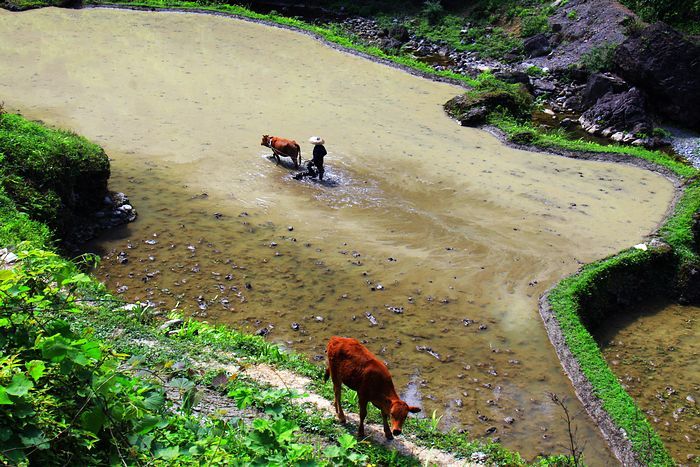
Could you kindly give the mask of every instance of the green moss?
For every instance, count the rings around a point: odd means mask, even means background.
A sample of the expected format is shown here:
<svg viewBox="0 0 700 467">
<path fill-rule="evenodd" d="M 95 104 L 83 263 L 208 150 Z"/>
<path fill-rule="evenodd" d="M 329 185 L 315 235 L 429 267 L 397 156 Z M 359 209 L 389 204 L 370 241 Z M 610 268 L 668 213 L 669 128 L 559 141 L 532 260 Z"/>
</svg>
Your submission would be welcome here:
<svg viewBox="0 0 700 467">
<path fill-rule="evenodd" d="M 108 158 L 100 147 L 72 133 L 60 130 L 53 130 L 14 114 L 0 114 L 0 184 L 19 210 L 63 233 L 73 218 L 93 211 L 99 207 L 106 192 L 110 172 Z"/>
<path fill-rule="evenodd" d="M 49 228 L 44 224 L 32 219 L 25 213 L 18 211 L 15 204 L 8 196 L 0 186 L 0 247 L 6 248 L 7 247 L 13 248 L 22 242 L 28 242 L 33 246 L 37 248 L 49 248 L 52 244 L 52 237 Z"/>
<path fill-rule="evenodd" d="M 444 107 L 447 113 L 458 120 L 464 125 L 473 126 L 484 122 L 486 115 L 496 112 L 516 116 L 523 118 L 531 114 L 533 106 L 533 99 L 523 85 L 506 83 L 497 79 L 491 73 L 483 73 L 472 82 L 473 88 L 462 95 L 457 96 L 446 103 Z"/>
<path fill-rule="evenodd" d="M 575 151 L 618 154 L 622 157 L 628 156 L 640 158 L 659 165 L 670 170 L 681 178 L 695 177 L 698 173 L 697 169 L 662 152 L 637 147 L 618 145 L 603 145 L 589 141 L 568 139 L 562 132 L 546 132 L 538 130 L 530 122 L 524 122 L 504 113 L 495 113 L 491 115 L 490 122 L 505 133 L 507 137 L 515 142 L 523 134 L 529 135 L 529 144 L 546 149 L 563 149 Z"/>
<path fill-rule="evenodd" d="M 683 195 L 677 204 L 673 214 L 660 230 L 662 237 L 673 247 L 675 252 L 679 255 L 683 262 L 687 262 L 698 261 L 700 245 L 696 244 L 692 231 L 693 221 L 693 215 L 700 211 L 700 180 L 695 180 L 689 184 L 685 189 Z"/>
</svg>

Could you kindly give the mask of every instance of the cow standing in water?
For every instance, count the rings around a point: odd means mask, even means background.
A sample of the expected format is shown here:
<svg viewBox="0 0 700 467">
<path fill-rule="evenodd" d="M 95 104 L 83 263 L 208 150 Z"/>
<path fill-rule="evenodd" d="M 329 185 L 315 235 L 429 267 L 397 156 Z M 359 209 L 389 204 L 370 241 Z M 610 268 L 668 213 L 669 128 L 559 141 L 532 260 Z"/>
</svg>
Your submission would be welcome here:
<svg viewBox="0 0 700 467">
<path fill-rule="evenodd" d="M 346 420 L 341 405 L 341 388 L 343 384 L 356 391 L 358 395 L 360 412 L 360 421 L 358 435 L 361 439 L 364 435 L 364 421 L 367 414 L 367 405 L 369 401 L 380 410 L 382 415 L 384 432 L 387 439 L 392 440 L 394 435 L 401 434 L 403 424 L 409 412 L 417 413 L 422 410 L 418 407 L 410 406 L 404 401 L 400 399 L 395 390 L 392 379 L 387 367 L 356 339 L 334 336 L 328 341 L 327 350 L 328 364 L 325 374 L 325 380 L 332 379 L 334 388 L 336 413 L 340 422 L 344 424 Z M 387 418 L 391 418 L 391 430 L 388 423 Z"/>
<path fill-rule="evenodd" d="M 295 169 L 298 169 L 301 162 L 301 150 L 299 145 L 296 141 L 279 137 L 267 135 L 263 135 L 261 145 L 268 147 L 272 150 L 278 165 L 281 161 L 279 155 L 290 157 L 294 163 Z"/>
</svg>

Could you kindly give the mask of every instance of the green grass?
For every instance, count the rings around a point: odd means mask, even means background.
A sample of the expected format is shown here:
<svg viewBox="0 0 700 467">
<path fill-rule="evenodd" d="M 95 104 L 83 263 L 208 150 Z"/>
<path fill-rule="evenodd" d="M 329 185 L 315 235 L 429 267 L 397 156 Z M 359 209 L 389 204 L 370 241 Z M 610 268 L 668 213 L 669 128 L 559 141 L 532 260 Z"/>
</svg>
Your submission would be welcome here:
<svg viewBox="0 0 700 467">
<path fill-rule="evenodd" d="M 662 152 L 636 147 L 613 144 L 609 145 L 604 145 L 580 139 L 574 140 L 568 139 L 561 131 L 545 132 L 536 128 L 530 123 L 521 121 L 503 113 L 495 113 L 491 115 L 490 123 L 503 131 L 508 138 L 517 143 L 529 144 L 545 149 L 562 149 L 575 151 L 616 154 L 643 159 L 668 169 L 681 178 L 689 178 L 698 175 L 698 170 L 684 162 L 677 160 Z"/>
<path fill-rule="evenodd" d="M 284 368 L 312 379 L 311 389 L 329 400 L 334 400 L 331 382 L 323 382 L 324 364 L 313 364 L 299 354 L 281 351 L 279 347 L 266 341 L 262 337 L 246 334 L 222 325 L 212 325 L 186 318 L 175 334 L 167 336 L 157 329 L 158 322 L 138 308 L 132 311 L 120 311 L 115 305 L 95 307 L 91 313 L 73 317 L 73 324 L 79 329 L 91 329 L 99 339 L 108 339 L 119 329 L 119 339 L 111 339 L 116 351 L 138 356 L 145 366 L 152 368 L 165 368 L 179 361 L 191 364 L 194 360 L 205 361 L 218 361 L 223 364 L 232 364 L 231 355 L 242 361 L 244 365 L 266 363 L 278 368 Z M 525 461 L 517 453 L 504 449 L 500 444 L 469 440 L 468 435 L 451 431 L 444 433 L 431 426 L 429 419 L 410 417 L 405 424 L 406 432 L 422 446 L 439 448 L 465 458 L 478 451 L 489 454 L 489 459 L 502 465 L 526 465 Z M 317 424 L 306 420 L 298 413 L 294 419 L 299 424 L 325 436 L 339 435 L 340 426 L 331 419 L 330 427 L 327 420 Z M 354 391 L 343 391 L 343 405 L 350 410 L 357 411 L 357 400 Z M 379 412 L 371 406 L 368 421 L 380 424 Z M 306 414 L 314 420 L 318 420 L 318 414 Z M 381 457 L 387 456 L 387 452 L 382 450 Z M 541 462 L 548 462 L 547 458 L 542 458 Z"/>
<path fill-rule="evenodd" d="M 635 402 L 624 389 L 605 361 L 587 326 L 596 326 L 610 311 L 610 301 L 616 302 L 619 294 L 625 291 L 637 298 L 663 295 L 673 290 L 675 281 L 684 264 L 698 263 L 698 248 L 693 239 L 692 229 L 693 214 L 700 209 L 700 184 L 697 180 L 698 170 L 661 152 L 628 146 L 614 145 L 603 146 L 592 142 L 568 139 L 560 132 L 543 132 L 508 115 L 493 113 L 490 122 L 503 131 L 511 141 L 548 149 L 564 149 L 578 151 L 618 154 L 622 157 L 637 157 L 666 168 L 686 182 L 683 194 L 672 213 L 660 230 L 660 235 L 672 248 L 673 258 L 656 251 L 626 250 L 612 257 L 587 265 L 578 273 L 561 281 L 547 296 L 569 348 L 594 389 L 595 395 L 602 400 L 604 408 L 616 425 L 625 430 L 638 457 L 647 465 L 675 465 L 673 460 L 657 434 Z M 640 284 L 647 285 L 641 289 L 634 289 Z"/>
<path fill-rule="evenodd" d="M 107 189 L 107 181 L 110 173 L 108 159 L 102 148 L 73 133 L 60 130 L 53 130 L 15 114 L 3 113 L 0 108 L 0 186 L 19 211 L 31 213 L 33 218 L 46 224 L 61 235 L 75 218 L 95 210 L 100 206 Z"/>
<path fill-rule="evenodd" d="M 686 185 L 683 195 L 677 204 L 673 214 L 660 230 L 662 237 L 672 246 L 674 250 L 680 257 L 683 262 L 697 262 L 699 259 L 698 251 L 700 250 L 700 246 L 695 243 L 692 232 L 693 214 L 700 211 L 700 181 L 696 180 Z"/>
<path fill-rule="evenodd" d="M 31 219 L 29 215 L 18 211 L 15 204 L 0 186 L 0 247 L 5 248 L 13 248 L 23 241 L 27 241 L 38 248 L 50 248 L 53 244 L 52 235 L 50 230 L 45 224 Z"/>
</svg>

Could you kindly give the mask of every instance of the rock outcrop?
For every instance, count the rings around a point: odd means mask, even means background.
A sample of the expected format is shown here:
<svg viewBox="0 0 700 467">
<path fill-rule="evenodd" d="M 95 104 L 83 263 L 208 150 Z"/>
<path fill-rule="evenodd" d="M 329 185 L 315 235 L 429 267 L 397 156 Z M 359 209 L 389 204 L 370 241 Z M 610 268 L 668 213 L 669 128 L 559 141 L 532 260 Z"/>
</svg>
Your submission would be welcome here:
<svg viewBox="0 0 700 467">
<path fill-rule="evenodd" d="M 665 117 L 694 129 L 700 129 L 700 45 L 694 43 L 672 28 L 663 23 L 657 23 L 644 29 L 636 35 L 628 38 L 617 49 L 614 54 L 614 63 L 617 73 L 630 83 L 641 88 L 648 94 L 652 107 Z"/>
<path fill-rule="evenodd" d="M 532 97 L 528 92 L 525 86 L 521 84 L 513 90 L 471 91 L 467 93 L 459 95 L 449 100 L 444 106 L 447 113 L 452 117 L 456 119 L 464 126 L 476 126 L 484 124 L 490 112 L 499 108 L 506 110 L 515 115 L 520 115 L 524 112 L 529 112 L 532 104 Z"/>
<path fill-rule="evenodd" d="M 596 104 L 599 99 L 609 93 L 619 93 L 628 91 L 631 86 L 619 77 L 609 73 L 594 73 L 589 78 L 581 94 L 581 105 L 585 110 Z"/>
<path fill-rule="evenodd" d="M 594 48 L 609 44 L 619 44 L 625 40 L 625 25 L 637 18 L 635 14 L 615 0 L 571 0 L 565 3 L 561 1 L 555 1 L 553 5 L 557 7 L 557 11 L 551 16 L 549 21 L 552 32 L 549 36 L 549 44 L 553 50 L 550 54 L 529 60 L 539 67 L 547 67 L 552 70 L 564 70 L 574 64 L 579 63 L 582 55 L 589 52 Z"/>
<path fill-rule="evenodd" d="M 647 112 L 645 98 L 639 89 L 633 88 L 628 91 L 619 93 L 607 93 L 582 115 L 579 120 L 583 128 L 591 134 L 599 134 L 619 142 L 634 142 L 639 139 L 637 135 L 641 133 L 649 135 L 653 127 L 651 120 Z M 641 139 L 637 144 L 645 144 Z"/>
</svg>

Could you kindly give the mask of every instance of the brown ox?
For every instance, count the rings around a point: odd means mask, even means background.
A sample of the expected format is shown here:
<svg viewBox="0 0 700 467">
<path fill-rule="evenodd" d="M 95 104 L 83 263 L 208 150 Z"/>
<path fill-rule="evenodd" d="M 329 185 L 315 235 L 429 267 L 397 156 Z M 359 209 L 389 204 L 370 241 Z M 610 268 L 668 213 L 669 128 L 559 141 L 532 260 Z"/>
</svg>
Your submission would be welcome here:
<svg viewBox="0 0 700 467">
<path fill-rule="evenodd" d="M 333 382 L 335 397 L 335 408 L 340 422 L 344 424 L 346 420 L 341 405 L 341 387 L 343 383 L 358 394 L 360 413 L 359 437 L 364 437 L 364 422 L 367 412 L 367 405 L 369 401 L 381 411 L 385 436 L 389 440 L 393 439 L 393 435 L 401 434 L 403 424 L 409 412 L 414 413 L 421 412 L 419 407 L 410 406 L 404 401 L 399 398 L 395 390 L 392 379 L 387 367 L 356 339 L 334 336 L 329 339 L 327 347 L 328 366 L 325 375 L 325 381 L 330 376 Z M 391 431 L 387 421 L 387 417 L 391 418 Z"/>
<path fill-rule="evenodd" d="M 290 157 L 294 163 L 294 168 L 299 168 L 301 161 L 301 151 L 300 147 L 296 141 L 279 137 L 267 135 L 263 135 L 261 145 L 271 148 L 278 164 L 280 163 L 280 155 Z"/>
</svg>

